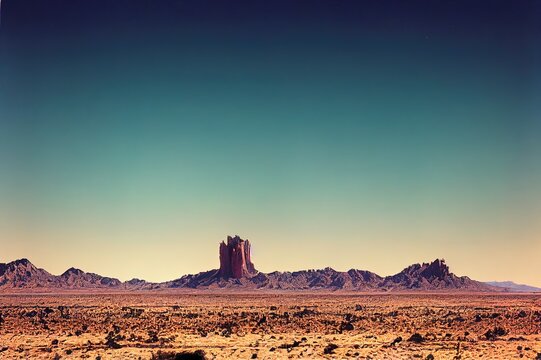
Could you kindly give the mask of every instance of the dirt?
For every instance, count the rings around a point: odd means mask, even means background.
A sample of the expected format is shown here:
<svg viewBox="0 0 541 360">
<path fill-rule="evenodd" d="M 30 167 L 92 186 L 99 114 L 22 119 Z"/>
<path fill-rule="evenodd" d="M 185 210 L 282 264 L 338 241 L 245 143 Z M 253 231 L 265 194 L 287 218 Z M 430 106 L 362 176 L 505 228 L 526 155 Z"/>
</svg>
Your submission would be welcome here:
<svg viewBox="0 0 541 360">
<path fill-rule="evenodd" d="M 99 294 L 93 293 L 72 293 L 37 295 L 0 295 L 0 359 L 133 359 L 172 358 L 176 355 L 205 354 L 206 359 L 274 359 L 278 358 L 375 359 L 541 359 L 541 295 L 422 293 L 400 294 L 292 293 L 225 293 L 204 291 L 195 293 L 181 292 Z"/>
</svg>

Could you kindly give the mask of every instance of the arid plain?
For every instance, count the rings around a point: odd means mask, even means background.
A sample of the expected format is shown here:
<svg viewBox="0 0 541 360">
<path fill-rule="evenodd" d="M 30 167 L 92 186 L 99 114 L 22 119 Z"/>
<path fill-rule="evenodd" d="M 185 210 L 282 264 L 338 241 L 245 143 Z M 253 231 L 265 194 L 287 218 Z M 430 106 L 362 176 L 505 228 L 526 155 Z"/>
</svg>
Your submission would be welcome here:
<svg viewBox="0 0 541 360">
<path fill-rule="evenodd" d="M 75 292 L 48 294 L 5 294 L 0 296 L 0 357 L 7 359 L 123 359 L 194 358 L 177 356 L 203 350 L 206 359 L 274 359 L 278 358 L 375 359 L 541 359 L 541 295 L 528 294 L 419 292 L 403 293 L 291 292 L 271 292 L 253 293 L 173 290 L 158 292 L 105 293 Z"/>
</svg>

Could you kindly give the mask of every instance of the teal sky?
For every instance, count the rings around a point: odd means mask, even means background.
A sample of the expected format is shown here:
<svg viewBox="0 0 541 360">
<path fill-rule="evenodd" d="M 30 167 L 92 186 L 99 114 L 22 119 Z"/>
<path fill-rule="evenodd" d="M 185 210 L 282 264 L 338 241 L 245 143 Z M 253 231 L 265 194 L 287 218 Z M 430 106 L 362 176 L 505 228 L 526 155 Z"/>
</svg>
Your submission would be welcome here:
<svg viewBox="0 0 541 360">
<path fill-rule="evenodd" d="M 480 280 L 511 280 L 541 286 L 538 267 L 541 244 L 541 14 L 532 2 L 503 3 L 488 2 L 478 8 L 461 2 L 427 10 L 424 6 L 400 5 L 388 8 L 346 2 L 341 6 L 323 5 L 301 11 L 293 5 L 247 5 L 244 9 L 206 8 L 204 3 L 166 1 L 147 7 L 121 2 L 103 10 L 79 3 L 59 12 L 26 2 L 36 8 L 3 1 L 0 31 L 0 234 L 2 263 L 24 257 L 56 274 L 72 266 L 123 279 L 138 277 L 160 282 L 218 266 L 218 243 L 231 233 L 252 240 L 254 264 L 263 271 L 332 267 L 368 269 L 387 276 L 410 264 L 444 257 L 454 272 Z"/>
</svg>

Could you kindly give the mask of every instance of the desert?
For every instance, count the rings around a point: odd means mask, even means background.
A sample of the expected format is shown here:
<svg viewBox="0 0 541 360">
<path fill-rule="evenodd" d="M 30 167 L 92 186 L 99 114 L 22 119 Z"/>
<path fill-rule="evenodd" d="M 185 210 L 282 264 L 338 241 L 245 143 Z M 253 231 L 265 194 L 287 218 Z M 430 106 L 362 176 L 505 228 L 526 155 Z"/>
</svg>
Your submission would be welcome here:
<svg viewBox="0 0 541 360">
<path fill-rule="evenodd" d="M 198 291 L 169 291 L 164 292 L 122 293 L 104 293 L 16 294 L 0 296 L 1 321 L 0 330 L 0 357 L 7 359 L 185 359 L 194 358 L 217 359 L 348 359 L 541 359 L 541 296 L 532 294 L 440 293 L 411 293 L 389 294 L 273 292 L 253 293 Z"/>
<path fill-rule="evenodd" d="M 153 283 L 138 279 L 124 281 L 71 268 L 60 275 L 54 275 L 24 259 L 0 265 L 0 356 L 7 359 L 274 359 L 288 358 L 309 359 L 509 359 L 514 358 L 541 359 L 541 292 L 513 292 L 508 283 L 498 286 L 455 275 L 443 260 L 410 265 L 397 274 L 383 277 L 369 271 L 353 269 L 343 272 L 331 269 L 262 273 L 252 264 L 249 240 L 229 236 L 219 247 L 220 268 L 161 283 Z"/>
<path fill-rule="evenodd" d="M 438 360 L 541 360 L 541 0 L 239 0 L 0 0 L 0 360 L 24 359 L 155 360 L 287 359 Z"/>
</svg>

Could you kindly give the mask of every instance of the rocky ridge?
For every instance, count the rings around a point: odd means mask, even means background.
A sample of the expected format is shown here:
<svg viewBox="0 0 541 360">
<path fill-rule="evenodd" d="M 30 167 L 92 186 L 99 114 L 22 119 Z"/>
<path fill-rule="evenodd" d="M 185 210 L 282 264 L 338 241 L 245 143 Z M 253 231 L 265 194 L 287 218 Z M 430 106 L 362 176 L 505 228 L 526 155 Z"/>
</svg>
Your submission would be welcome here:
<svg viewBox="0 0 541 360">
<path fill-rule="evenodd" d="M 414 264 L 394 275 L 383 277 L 370 271 L 354 269 L 345 272 L 335 270 L 329 267 L 317 270 L 305 270 L 290 272 L 278 272 L 264 273 L 257 271 L 251 259 L 251 245 L 249 240 L 244 240 L 237 236 L 227 236 L 227 242 L 220 243 L 219 252 L 220 268 L 191 275 L 186 275 L 174 280 L 161 283 L 151 283 L 138 279 L 122 282 L 117 279 L 86 272 L 72 267 L 58 276 L 36 267 L 27 258 L 0 265 L 0 290 L 5 292 L 16 289 L 84 289 L 145 290 L 179 288 L 198 289 L 293 290 L 342 290 L 363 291 L 446 290 L 479 291 L 504 291 L 504 289 L 473 280 L 465 276 L 458 276 L 452 273 L 443 259 L 437 259 L 430 263 Z"/>
</svg>

